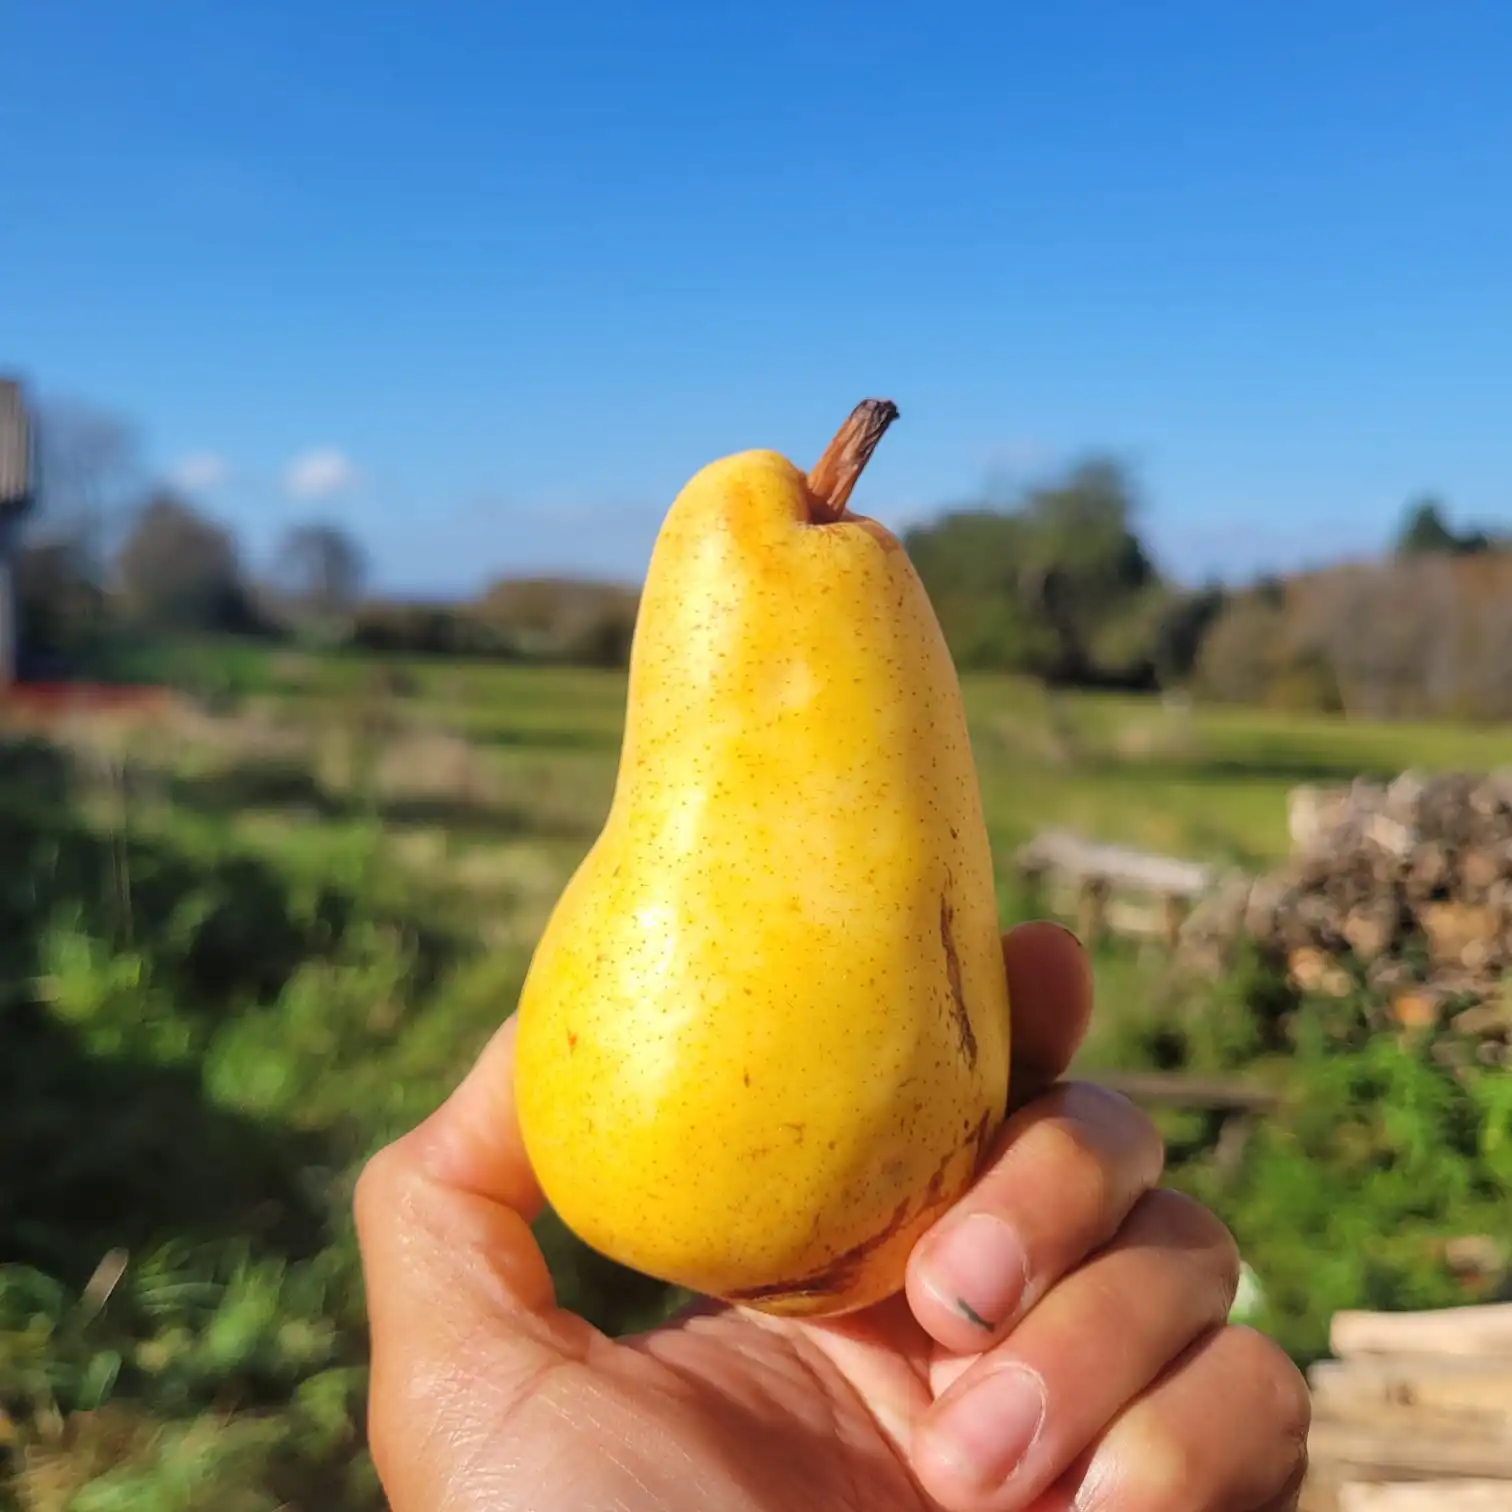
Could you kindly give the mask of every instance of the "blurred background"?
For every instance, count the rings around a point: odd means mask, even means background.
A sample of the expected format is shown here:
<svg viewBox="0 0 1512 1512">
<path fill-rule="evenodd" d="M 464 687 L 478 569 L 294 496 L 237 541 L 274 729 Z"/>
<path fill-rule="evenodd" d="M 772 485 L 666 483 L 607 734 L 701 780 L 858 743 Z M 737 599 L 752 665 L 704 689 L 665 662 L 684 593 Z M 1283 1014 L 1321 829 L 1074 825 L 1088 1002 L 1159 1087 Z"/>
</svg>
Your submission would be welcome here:
<svg viewBox="0 0 1512 1512">
<path fill-rule="evenodd" d="M 1220 1210 L 1252 1267 L 1241 1306 L 1308 1366 L 1326 1359 L 1334 1314 L 1498 1300 L 1512 1235 L 1512 1001 L 1503 994 L 1512 901 L 1512 287 L 1512 12 L 1497 4 L 1049 5 L 452 5 L 56 0 L 6 11 L 0 153 L 0 1509 L 378 1509 L 363 1433 L 366 1340 L 349 1196 L 363 1157 L 434 1107 L 512 1006 L 537 933 L 605 815 L 615 774 L 639 584 L 664 510 L 692 472 L 725 452 L 770 446 L 807 465 L 863 396 L 902 408 L 854 501 L 905 537 L 962 672 L 1006 920 L 1054 911 L 1093 944 L 1101 999 L 1080 1067 L 1154 1108 L 1171 1147 L 1170 1179 Z M 540 1226 L 565 1301 L 615 1331 L 654 1321 L 675 1298 L 584 1251 L 547 1216 Z"/>
</svg>

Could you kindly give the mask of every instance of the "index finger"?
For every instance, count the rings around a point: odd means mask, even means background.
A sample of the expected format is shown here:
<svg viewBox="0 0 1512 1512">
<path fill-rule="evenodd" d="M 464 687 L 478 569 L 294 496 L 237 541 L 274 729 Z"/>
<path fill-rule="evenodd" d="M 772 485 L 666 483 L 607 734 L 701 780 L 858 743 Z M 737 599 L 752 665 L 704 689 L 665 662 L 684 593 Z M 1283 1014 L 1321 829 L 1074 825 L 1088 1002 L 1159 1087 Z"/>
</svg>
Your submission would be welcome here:
<svg viewBox="0 0 1512 1512">
<path fill-rule="evenodd" d="M 517 1017 L 513 1013 L 493 1035 L 474 1064 L 443 1104 L 400 1142 L 433 1179 L 450 1188 L 501 1203 L 532 1222 L 542 1211 L 545 1199 L 530 1166 L 520 1133 L 516 1111 L 514 1064 Z"/>
<path fill-rule="evenodd" d="M 1087 952 L 1070 929 L 1048 920 L 1023 923 L 1004 933 L 1002 947 L 1010 1001 L 1012 1078 L 1010 1105 L 1017 1107 L 1060 1077 L 1069 1066 L 1086 1033 L 1093 1006 L 1093 980 Z"/>
</svg>

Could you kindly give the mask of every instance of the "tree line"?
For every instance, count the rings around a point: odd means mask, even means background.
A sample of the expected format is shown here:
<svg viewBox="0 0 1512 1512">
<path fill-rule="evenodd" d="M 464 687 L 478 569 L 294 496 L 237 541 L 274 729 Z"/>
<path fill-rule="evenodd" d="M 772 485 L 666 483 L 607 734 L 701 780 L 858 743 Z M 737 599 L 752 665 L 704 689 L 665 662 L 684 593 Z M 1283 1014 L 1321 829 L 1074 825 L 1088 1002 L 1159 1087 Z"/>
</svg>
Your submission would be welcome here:
<svg viewBox="0 0 1512 1512">
<path fill-rule="evenodd" d="M 1428 495 L 1408 502 L 1392 549 L 1378 558 L 1241 586 L 1180 584 L 1161 571 L 1140 532 L 1142 501 L 1130 470 L 1115 457 L 1094 452 L 1009 494 L 947 507 L 903 536 L 961 670 L 1011 671 L 1051 685 L 1188 692 L 1200 698 L 1374 717 L 1512 717 L 1512 541 L 1480 527 L 1455 528 L 1444 500 Z M 250 568 L 233 533 L 172 487 L 142 483 L 131 427 L 107 413 L 73 405 L 48 409 L 41 418 L 43 509 L 20 565 L 24 637 L 43 656 L 124 626 L 171 634 L 213 631 L 298 638 L 371 650 L 623 666 L 628 657 L 638 600 L 634 588 L 572 579 L 502 579 L 472 601 L 416 604 L 372 597 L 363 547 L 345 529 L 317 518 L 292 526 L 260 570 Z"/>
<path fill-rule="evenodd" d="M 1050 684 L 1188 692 L 1202 699 L 1373 718 L 1448 717 L 1474 719 L 1512 717 L 1512 538 L 1480 527 L 1454 528 L 1445 501 L 1429 495 L 1408 502 L 1391 549 L 1378 557 L 1234 587 L 1215 583 L 1195 588 L 1172 581 L 1157 569 L 1138 532 L 1139 499 L 1128 471 L 1112 460 L 1093 456 L 1001 503 L 954 509 L 907 534 L 904 541 L 928 588 L 958 665 L 1028 674 Z"/>
<path fill-rule="evenodd" d="M 470 602 L 415 603 L 372 596 L 366 552 L 349 530 L 329 520 L 310 519 L 289 526 L 266 561 L 251 563 L 234 532 L 195 503 L 185 490 L 146 475 L 134 427 L 117 414 L 86 404 L 67 402 L 44 405 L 37 416 L 39 503 L 16 562 L 23 676 L 41 677 L 107 668 L 113 646 L 138 633 L 154 636 L 230 634 L 377 651 L 619 665 L 627 660 L 638 596 L 621 585 L 550 579 L 504 579 Z"/>
</svg>

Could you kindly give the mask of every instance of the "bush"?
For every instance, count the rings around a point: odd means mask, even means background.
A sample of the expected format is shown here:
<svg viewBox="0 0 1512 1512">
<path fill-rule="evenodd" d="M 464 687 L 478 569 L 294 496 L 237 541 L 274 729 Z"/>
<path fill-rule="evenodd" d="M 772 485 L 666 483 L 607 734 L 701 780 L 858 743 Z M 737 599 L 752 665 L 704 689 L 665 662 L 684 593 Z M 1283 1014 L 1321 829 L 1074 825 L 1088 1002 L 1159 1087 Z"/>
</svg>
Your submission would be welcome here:
<svg viewBox="0 0 1512 1512">
<path fill-rule="evenodd" d="M 359 649 L 384 653 L 507 659 L 515 656 L 515 648 L 507 636 L 465 608 L 446 605 L 370 603 L 355 612 L 350 633 L 351 643 Z"/>
</svg>

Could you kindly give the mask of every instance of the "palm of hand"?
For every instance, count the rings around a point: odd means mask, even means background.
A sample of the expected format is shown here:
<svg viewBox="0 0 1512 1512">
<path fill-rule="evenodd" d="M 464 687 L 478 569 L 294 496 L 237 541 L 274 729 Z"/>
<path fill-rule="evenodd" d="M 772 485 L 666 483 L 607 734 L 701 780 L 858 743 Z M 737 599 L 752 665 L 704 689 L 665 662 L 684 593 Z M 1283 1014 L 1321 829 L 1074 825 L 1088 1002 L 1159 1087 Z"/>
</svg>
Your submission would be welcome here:
<svg viewBox="0 0 1512 1512">
<path fill-rule="evenodd" d="M 556 1303 L 551 1275 L 530 1226 L 544 1202 L 519 1140 L 512 1099 L 512 1030 L 504 1028 L 442 1110 L 369 1162 L 356 1195 L 373 1344 L 368 1420 L 373 1454 L 394 1512 L 1012 1512 L 1098 1506 L 1108 1512 L 1293 1512 L 1304 1464 L 1309 1402 L 1304 1379 L 1268 1339 L 1224 1325 L 1238 1271 L 1232 1238 L 1206 1209 L 1159 1188 L 1160 1136 L 1129 1104 L 1097 1089 L 1055 1083 L 1078 1044 L 1092 1004 L 1085 960 L 1062 932 L 1030 924 L 1004 942 L 1017 1049 L 1013 1115 L 974 1187 L 912 1252 L 906 1289 L 883 1305 L 838 1320 L 788 1321 L 709 1301 L 654 1330 L 616 1342 Z"/>
<path fill-rule="evenodd" d="M 558 1359 L 515 1406 L 508 1438 L 535 1463 L 521 1479 L 537 1488 L 541 1506 L 654 1506 L 670 1511 L 791 1512 L 798 1507 L 822 1507 L 828 1512 L 937 1512 L 939 1504 L 923 1495 L 905 1462 L 911 1424 L 971 1357 L 947 1356 L 924 1334 L 901 1298 L 850 1320 L 810 1325 L 714 1307 L 616 1344 L 569 1315 L 557 1315 Z M 595 1426 L 588 1443 L 580 1436 L 585 1419 Z"/>
</svg>

